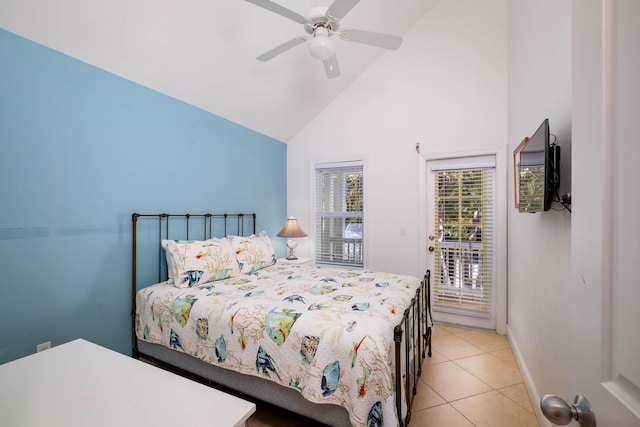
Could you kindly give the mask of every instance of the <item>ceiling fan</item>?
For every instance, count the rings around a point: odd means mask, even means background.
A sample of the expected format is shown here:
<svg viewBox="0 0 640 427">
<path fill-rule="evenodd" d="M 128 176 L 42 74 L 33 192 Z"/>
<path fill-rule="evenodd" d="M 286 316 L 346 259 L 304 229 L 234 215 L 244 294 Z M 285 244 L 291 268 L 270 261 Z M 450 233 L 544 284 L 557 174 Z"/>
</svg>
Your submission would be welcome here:
<svg viewBox="0 0 640 427">
<path fill-rule="evenodd" d="M 340 20 L 361 0 L 336 0 L 328 7 L 321 6 L 313 7 L 305 17 L 291 10 L 269 0 L 246 0 L 249 2 L 301 24 L 303 24 L 306 35 L 294 38 L 260 55 L 256 58 L 264 63 L 296 46 L 303 43 L 309 39 L 309 48 L 311 56 L 322 60 L 327 78 L 334 78 L 339 76 L 340 72 L 333 42 L 329 37 L 337 35 L 343 40 L 360 43 L 392 50 L 398 49 L 402 42 L 402 37 L 375 32 L 353 29 L 340 29 Z"/>
</svg>

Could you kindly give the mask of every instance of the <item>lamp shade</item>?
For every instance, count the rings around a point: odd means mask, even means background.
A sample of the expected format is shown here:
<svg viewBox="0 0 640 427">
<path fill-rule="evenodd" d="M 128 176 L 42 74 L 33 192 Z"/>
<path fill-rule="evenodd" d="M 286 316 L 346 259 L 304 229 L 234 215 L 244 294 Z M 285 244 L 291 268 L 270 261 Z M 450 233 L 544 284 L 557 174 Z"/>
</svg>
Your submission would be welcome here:
<svg viewBox="0 0 640 427">
<path fill-rule="evenodd" d="M 286 221 L 282 229 L 277 235 L 279 237 L 292 238 L 305 237 L 308 235 L 300 228 L 297 218 L 290 216 Z"/>
</svg>

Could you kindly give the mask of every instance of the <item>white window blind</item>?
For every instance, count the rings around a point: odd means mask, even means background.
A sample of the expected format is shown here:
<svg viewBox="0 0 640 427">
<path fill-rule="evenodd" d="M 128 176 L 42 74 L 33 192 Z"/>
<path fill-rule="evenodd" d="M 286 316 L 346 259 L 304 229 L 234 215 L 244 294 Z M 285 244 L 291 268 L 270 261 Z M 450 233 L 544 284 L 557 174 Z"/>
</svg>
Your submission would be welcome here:
<svg viewBox="0 0 640 427">
<path fill-rule="evenodd" d="M 359 267 L 363 267 L 364 253 L 364 238 L 363 217 L 364 213 L 363 182 L 363 161 L 352 162 L 317 164 L 315 168 L 316 172 L 316 263 L 321 264 L 328 264 Z"/>
<path fill-rule="evenodd" d="M 490 318 L 492 312 L 494 285 L 495 249 L 494 244 L 494 168 L 490 165 L 483 166 L 476 164 L 473 168 L 459 167 L 448 170 L 432 170 L 435 176 L 434 183 L 435 204 L 434 209 L 436 245 L 435 260 L 437 264 L 434 280 L 434 307 L 444 311 Z"/>
</svg>

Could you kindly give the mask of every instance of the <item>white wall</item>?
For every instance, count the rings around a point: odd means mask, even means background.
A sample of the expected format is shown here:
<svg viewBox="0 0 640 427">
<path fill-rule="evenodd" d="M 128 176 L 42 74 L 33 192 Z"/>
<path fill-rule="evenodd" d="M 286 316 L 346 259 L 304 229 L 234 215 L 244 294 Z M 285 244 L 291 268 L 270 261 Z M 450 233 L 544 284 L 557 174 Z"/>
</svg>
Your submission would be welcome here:
<svg viewBox="0 0 640 427">
<path fill-rule="evenodd" d="M 567 212 L 551 211 L 533 214 L 519 214 L 511 202 L 508 211 L 508 275 L 509 297 L 508 313 L 509 333 L 514 349 L 522 364 L 525 377 L 529 379 L 530 392 L 535 400 L 547 393 L 570 396 L 569 361 L 569 315 L 567 303 L 569 296 L 571 277 L 571 215 Z M 549 118 L 551 130 L 561 148 L 561 194 L 570 191 L 571 97 L 571 0 L 519 0 L 509 2 L 508 22 L 509 28 L 509 150 L 510 154 L 525 136 L 530 136 L 545 118 Z M 514 194 L 512 177 L 509 181 L 509 193 Z"/>
<path fill-rule="evenodd" d="M 365 191 L 366 267 L 406 274 L 422 275 L 425 267 L 421 260 L 423 246 L 418 232 L 423 228 L 425 218 L 419 216 L 419 157 L 414 147 L 419 141 L 422 156 L 459 155 L 484 149 L 504 149 L 507 144 L 507 113 L 506 0 L 447 0 L 441 2 L 406 34 L 402 46 L 397 52 L 388 52 L 288 144 L 288 213 L 298 217 L 309 238 L 300 241 L 298 255 L 313 256 L 313 166 L 314 162 L 359 158 L 365 158 Z"/>
</svg>

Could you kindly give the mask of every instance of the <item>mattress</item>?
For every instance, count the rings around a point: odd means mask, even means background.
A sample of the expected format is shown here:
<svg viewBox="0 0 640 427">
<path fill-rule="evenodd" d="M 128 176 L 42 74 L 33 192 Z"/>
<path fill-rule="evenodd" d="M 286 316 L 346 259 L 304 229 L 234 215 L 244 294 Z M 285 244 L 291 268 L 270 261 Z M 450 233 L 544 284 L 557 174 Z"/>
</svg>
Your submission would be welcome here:
<svg viewBox="0 0 640 427">
<path fill-rule="evenodd" d="M 189 355 L 206 363 L 237 372 L 266 379 L 299 392 L 306 400 L 320 404 L 333 404 L 346 408 L 353 426 L 397 425 L 395 406 L 395 379 L 394 328 L 401 320 L 421 283 L 416 277 L 386 273 L 276 264 L 252 273 L 214 282 L 198 287 L 181 289 L 165 282 L 141 289 L 136 296 L 136 334 L 139 340 L 161 345 Z"/>
</svg>

